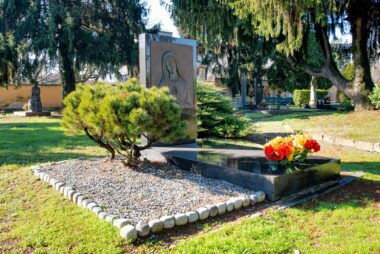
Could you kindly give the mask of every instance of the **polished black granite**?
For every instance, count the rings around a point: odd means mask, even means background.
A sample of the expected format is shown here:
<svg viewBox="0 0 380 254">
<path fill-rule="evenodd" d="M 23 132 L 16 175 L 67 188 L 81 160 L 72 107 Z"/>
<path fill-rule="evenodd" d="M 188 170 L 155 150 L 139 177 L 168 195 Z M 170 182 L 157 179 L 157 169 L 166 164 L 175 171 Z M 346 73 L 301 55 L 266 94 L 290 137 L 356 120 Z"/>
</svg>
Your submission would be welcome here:
<svg viewBox="0 0 380 254">
<path fill-rule="evenodd" d="M 153 148 L 165 156 L 167 160 L 186 170 L 192 170 L 197 172 L 206 177 L 224 180 L 252 190 L 260 190 L 264 191 L 269 199 L 273 201 L 280 199 L 316 185 L 329 181 L 338 179 L 340 176 L 340 160 L 322 157 L 312 156 L 303 163 L 294 168 L 279 167 L 277 164 L 267 160 L 261 148 L 221 144 L 212 142 L 208 143 L 204 142 L 200 144 L 190 144 L 178 146 L 162 147 Z"/>
</svg>

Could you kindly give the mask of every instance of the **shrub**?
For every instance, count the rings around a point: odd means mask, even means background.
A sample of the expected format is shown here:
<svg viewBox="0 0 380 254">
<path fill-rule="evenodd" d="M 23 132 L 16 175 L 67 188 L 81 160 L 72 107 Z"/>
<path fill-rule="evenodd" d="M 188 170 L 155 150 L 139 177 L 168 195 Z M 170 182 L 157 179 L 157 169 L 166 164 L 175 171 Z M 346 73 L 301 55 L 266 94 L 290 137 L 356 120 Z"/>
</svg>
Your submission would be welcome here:
<svg viewBox="0 0 380 254">
<path fill-rule="evenodd" d="M 77 133 L 82 130 L 89 137 L 99 145 L 108 150 L 111 154 L 111 159 L 115 158 L 115 152 L 127 157 L 127 163 L 132 163 L 139 159 L 141 150 L 149 148 L 155 143 L 159 141 L 170 142 L 182 137 L 186 123 L 181 120 L 181 110 L 174 97 L 170 95 L 168 88 L 158 88 L 154 87 L 144 90 L 136 79 L 130 79 L 127 83 L 119 84 L 115 87 L 98 84 L 91 86 L 78 86 L 77 90 L 69 94 L 64 101 L 66 107 L 63 112 L 63 124 L 69 132 Z M 138 143 L 141 135 L 145 136 L 147 140 L 145 144 Z"/>
<path fill-rule="evenodd" d="M 322 89 L 318 89 L 316 90 L 317 94 L 317 99 L 321 99 L 321 100 L 326 98 L 329 92 L 330 91 Z"/>
<path fill-rule="evenodd" d="M 303 104 L 307 105 L 309 103 L 310 99 L 310 90 L 308 89 L 301 89 L 303 90 L 296 89 L 293 93 L 293 100 L 295 105 L 299 107 Z M 324 99 L 328 94 L 328 90 L 321 89 L 317 89 L 316 91 L 317 95 L 317 99 Z"/>
<path fill-rule="evenodd" d="M 77 85 L 76 91 L 69 94 L 64 100 L 65 108 L 62 113 L 63 115 L 62 124 L 65 128 L 67 133 L 72 134 L 77 134 L 84 132 L 87 136 L 101 147 L 107 150 L 111 154 L 110 158 L 115 159 L 115 149 L 111 146 L 111 142 L 105 134 L 106 133 L 104 120 L 100 118 L 99 107 L 100 103 L 110 89 L 106 89 L 106 84 L 98 83 L 93 86 Z"/>
<path fill-rule="evenodd" d="M 199 137 L 212 136 L 228 138 L 233 137 L 242 137 L 248 135 L 250 128 L 250 123 L 247 118 L 234 114 L 233 105 L 232 100 L 222 94 L 222 89 L 202 83 L 197 83 L 197 115 L 198 135 Z"/>
<path fill-rule="evenodd" d="M 354 109 L 354 107 L 351 101 L 344 101 L 339 104 L 338 103 L 337 110 L 339 112 L 346 112 L 353 111 Z"/>
<path fill-rule="evenodd" d="M 373 106 L 377 109 L 380 109 L 380 82 L 378 82 L 375 86 L 373 90 L 370 94 L 369 97 Z"/>
<path fill-rule="evenodd" d="M 299 90 L 301 89 L 295 89 L 293 93 L 293 101 L 296 106 L 301 107 L 302 104 L 307 105 L 309 103 L 310 99 L 310 90 L 305 89 Z"/>
</svg>

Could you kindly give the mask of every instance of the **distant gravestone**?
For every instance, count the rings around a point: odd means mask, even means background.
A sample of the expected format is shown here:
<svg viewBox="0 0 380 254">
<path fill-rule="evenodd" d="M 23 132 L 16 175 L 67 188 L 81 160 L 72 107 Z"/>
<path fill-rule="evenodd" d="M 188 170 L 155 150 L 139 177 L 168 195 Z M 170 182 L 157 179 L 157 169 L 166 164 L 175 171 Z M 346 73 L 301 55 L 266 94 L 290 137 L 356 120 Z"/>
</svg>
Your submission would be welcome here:
<svg viewBox="0 0 380 254">
<path fill-rule="evenodd" d="M 316 86 L 317 86 L 315 77 L 313 76 L 311 81 L 310 88 L 310 97 L 309 106 L 312 108 L 317 108 L 317 97 Z"/>
<path fill-rule="evenodd" d="M 241 99 L 242 107 L 245 107 L 247 104 L 246 98 L 247 96 L 247 78 L 242 78 L 241 81 Z"/>
<path fill-rule="evenodd" d="M 52 112 L 42 111 L 42 106 L 40 93 L 40 89 L 37 83 L 35 83 L 32 88 L 32 92 L 31 97 L 28 102 L 28 110 L 26 111 L 14 111 L 14 114 L 18 116 L 50 116 Z"/>
<path fill-rule="evenodd" d="M 255 97 L 254 95 L 255 105 L 260 105 L 263 99 L 263 92 L 262 79 L 259 77 L 255 77 L 254 80 L 254 91 Z"/>
<path fill-rule="evenodd" d="M 191 141 L 195 140 L 197 136 L 197 124 L 195 112 L 196 108 L 196 93 L 195 89 L 196 83 L 196 41 L 187 39 L 176 38 L 169 36 L 145 33 L 139 35 L 139 53 L 140 75 L 140 81 L 143 86 L 147 88 L 153 86 L 161 87 L 165 86 L 169 87 L 170 91 L 176 98 L 182 110 L 182 115 L 183 119 L 187 120 L 189 125 L 186 135 L 186 140 Z"/>
<path fill-rule="evenodd" d="M 42 112 L 42 107 L 40 95 L 40 89 L 36 83 L 32 88 L 32 92 L 31 99 L 29 99 L 28 104 L 28 111 L 31 112 Z"/>
</svg>

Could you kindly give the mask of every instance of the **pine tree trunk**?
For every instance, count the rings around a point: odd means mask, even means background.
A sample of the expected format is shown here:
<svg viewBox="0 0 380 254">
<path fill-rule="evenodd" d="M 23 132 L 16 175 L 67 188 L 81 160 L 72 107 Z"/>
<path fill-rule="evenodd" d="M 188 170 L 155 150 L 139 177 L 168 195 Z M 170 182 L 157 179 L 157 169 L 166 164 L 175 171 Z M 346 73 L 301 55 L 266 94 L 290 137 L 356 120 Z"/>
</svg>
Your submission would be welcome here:
<svg viewBox="0 0 380 254">
<path fill-rule="evenodd" d="M 60 72 L 63 90 L 62 93 L 63 98 L 64 98 L 71 92 L 75 90 L 75 74 L 72 62 L 71 58 L 70 60 L 67 44 L 66 46 L 65 43 L 61 43 L 59 47 L 59 51 L 60 57 L 59 55 L 60 61 Z"/>
</svg>

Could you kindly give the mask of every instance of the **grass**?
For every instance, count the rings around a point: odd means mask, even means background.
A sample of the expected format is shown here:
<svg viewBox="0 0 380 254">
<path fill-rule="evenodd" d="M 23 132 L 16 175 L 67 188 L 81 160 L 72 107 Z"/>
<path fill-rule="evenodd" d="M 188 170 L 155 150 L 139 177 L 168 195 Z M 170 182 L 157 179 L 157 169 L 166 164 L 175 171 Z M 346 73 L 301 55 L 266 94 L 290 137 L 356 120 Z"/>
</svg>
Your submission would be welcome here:
<svg viewBox="0 0 380 254">
<path fill-rule="evenodd" d="M 45 162 L 57 161 L 85 156 L 103 155 L 103 151 L 96 147 L 84 137 L 69 137 L 64 135 L 57 118 L 24 118 L 2 117 L 0 121 L 0 244 L 0 253 L 21 253 L 25 252 L 44 253 L 122 253 L 124 243 L 118 235 L 117 230 L 107 223 L 100 220 L 90 212 L 80 208 L 64 198 L 57 192 L 48 187 L 46 183 L 36 180 L 31 173 L 28 166 Z"/>
<path fill-rule="evenodd" d="M 380 142 L 380 111 L 375 111 L 353 112 L 345 114 L 328 111 L 312 111 L 298 111 L 283 115 L 268 115 L 253 113 L 247 113 L 247 116 L 252 119 L 255 123 L 256 130 L 260 132 L 262 130 L 268 131 L 270 127 L 272 132 L 281 132 L 283 129 L 282 124 L 289 124 L 292 128 L 302 130 L 309 133 L 318 133 L 329 134 L 338 137 L 349 139 L 374 142 Z"/>
<path fill-rule="evenodd" d="M 319 155 L 342 158 L 342 170 L 355 172 L 360 171 L 365 173 L 362 179 L 325 197 L 307 203 L 303 205 L 281 211 L 270 211 L 259 217 L 250 218 L 229 224 L 217 231 L 200 235 L 191 239 L 184 240 L 172 251 L 180 253 L 293 253 L 295 249 L 303 253 L 380 253 L 380 154 L 370 153 L 323 144 Z"/>
<path fill-rule="evenodd" d="M 154 253 L 162 252 L 187 253 L 290 253 L 297 249 L 304 253 L 378 253 L 380 249 L 380 155 L 324 145 L 321 154 L 341 158 L 343 170 L 365 172 L 363 179 L 325 198 L 310 202 L 305 205 L 281 211 L 268 211 L 261 217 L 239 219 L 222 225 L 217 222 L 198 225 L 199 229 L 194 234 L 179 236 L 173 240 L 180 243 L 169 251 L 168 244 L 159 239 L 148 241 L 138 246 L 128 246 L 118 235 L 118 231 L 86 210 L 78 207 L 32 176 L 28 166 L 42 163 L 87 156 L 105 155 L 103 151 L 95 146 L 83 136 L 65 136 L 59 124 L 59 119 L 51 118 L 17 118 L 0 116 L 0 253 L 118 253 L 129 252 Z M 239 140 L 238 145 L 248 144 Z M 229 140 L 231 146 L 235 141 Z"/>
</svg>

